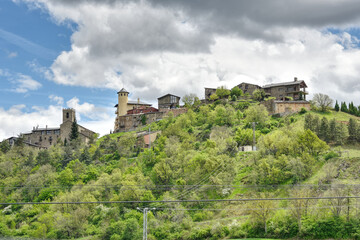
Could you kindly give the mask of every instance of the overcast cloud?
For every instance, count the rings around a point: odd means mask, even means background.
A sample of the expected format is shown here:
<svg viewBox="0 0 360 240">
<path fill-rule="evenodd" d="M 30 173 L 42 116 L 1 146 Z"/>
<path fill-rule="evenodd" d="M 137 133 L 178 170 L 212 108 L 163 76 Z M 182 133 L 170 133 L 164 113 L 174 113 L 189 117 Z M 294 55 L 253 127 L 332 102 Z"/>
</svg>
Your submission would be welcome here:
<svg viewBox="0 0 360 240">
<path fill-rule="evenodd" d="M 224 85 L 230 88 L 242 82 L 249 82 L 261 85 L 271 82 L 279 82 L 292 81 L 294 77 L 305 80 L 311 95 L 318 92 L 325 93 L 340 101 L 354 101 L 356 105 L 360 104 L 359 91 L 360 61 L 359 40 L 350 30 L 359 28 L 360 4 L 358 0 L 271 0 L 244 1 L 238 0 L 221 1 L 217 0 L 120 0 L 13 0 L 17 2 L 26 2 L 32 8 L 40 8 L 50 13 L 54 21 L 59 24 L 77 23 L 71 39 L 71 50 L 62 52 L 54 61 L 50 69 L 39 68 L 34 64 L 33 68 L 42 73 L 50 80 L 59 84 L 100 88 L 109 88 L 117 91 L 123 87 L 132 93 L 132 98 L 153 102 L 161 95 L 171 93 L 181 96 L 188 93 L 195 93 L 203 99 L 205 87 L 216 87 Z M 112 127 L 115 116 L 108 115 L 108 111 L 93 104 L 81 103 L 76 97 L 67 102 L 68 106 L 79 108 L 78 112 L 91 119 L 98 126 L 105 126 L 104 134 Z M 50 114 L 55 117 L 53 110 L 59 111 L 59 106 L 51 106 L 37 114 Z M 64 103 L 61 97 L 51 97 L 54 102 Z M 0 109 L 0 115 L 11 112 Z M 39 86 L 25 89 L 34 90 Z M 93 114 L 100 114 L 98 118 Z"/>
</svg>

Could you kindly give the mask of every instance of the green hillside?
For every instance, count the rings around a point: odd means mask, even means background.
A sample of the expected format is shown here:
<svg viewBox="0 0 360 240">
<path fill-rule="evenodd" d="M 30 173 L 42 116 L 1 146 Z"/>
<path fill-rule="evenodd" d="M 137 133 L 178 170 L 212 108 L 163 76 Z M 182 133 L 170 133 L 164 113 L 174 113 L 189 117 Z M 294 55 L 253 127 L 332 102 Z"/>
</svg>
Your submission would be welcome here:
<svg viewBox="0 0 360 240">
<path fill-rule="evenodd" d="M 74 140 L 65 146 L 60 143 L 47 150 L 33 150 L 23 145 L 20 140 L 11 150 L 6 142 L 0 143 L 0 203 L 30 202 L 35 203 L 64 203 L 43 205 L 0 205 L 0 237 L 64 239 L 141 239 L 143 227 L 143 213 L 136 208 L 156 208 L 148 213 L 148 239 L 220 239 L 265 238 L 285 239 L 298 237 L 311 239 L 344 238 L 356 238 L 360 237 L 359 204 L 358 198 L 341 198 L 345 196 L 358 196 L 360 180 L 360 154 L 359 141 L 354 134 L 348 131 L 349 118 L 357 130 L 359 129 L 356 117 L 340 112 L 321 113 L 317 112 L 297 114 L 284 117 L 269 117 L 265 107 L 252 103 L 221 100 L 209 105 L 190 107 L 187 113 L 175 118 L 171 114 L 163 120 L 144 126 L 142 130 L 162 131 L 148 149 L 135 132 L 119 133 L 104 136 L 89 146 L 82 145 L 79 140 Z M 253 138 L 252 122 L 256 122 L 256 137 L 258 152 L 240 152 L 238 147 L 252 144 Z M 257 201 L 239 201 L 239 199 L 257 199 Z M 92 202 L 85 204 L 73 204 L 77 202 Z M 281 198 L 270 200 L 260 199 Z"/>
</svg>

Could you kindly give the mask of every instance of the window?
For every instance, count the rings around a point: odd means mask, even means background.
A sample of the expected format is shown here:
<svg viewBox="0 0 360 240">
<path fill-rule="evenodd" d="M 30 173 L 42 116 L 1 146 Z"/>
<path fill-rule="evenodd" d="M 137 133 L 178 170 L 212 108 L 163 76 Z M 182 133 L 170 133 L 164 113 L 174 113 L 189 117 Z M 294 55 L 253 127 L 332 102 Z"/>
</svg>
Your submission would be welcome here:
<svg viewBox="0 0 360 240">
<path fill-rule="evenodd" d="M 69 113 L 67 111 L 66 115 L 66 118 L 69 118 Z"/>
<path fill-rule="evenodd" d="M 40 143 L 42 141 L 42 137 L 40 135 L 39 139 Z"/>
<path fill-rule="evenodd" d="M 52 131 L 48 130 L 46 132 L 47 136 L 48 135 L 52 134 Z"/>
<path fill-rule="evenodd" d="M 45 135 L 45 131 L 41 131 L 41 135 Z"/>
</svg>

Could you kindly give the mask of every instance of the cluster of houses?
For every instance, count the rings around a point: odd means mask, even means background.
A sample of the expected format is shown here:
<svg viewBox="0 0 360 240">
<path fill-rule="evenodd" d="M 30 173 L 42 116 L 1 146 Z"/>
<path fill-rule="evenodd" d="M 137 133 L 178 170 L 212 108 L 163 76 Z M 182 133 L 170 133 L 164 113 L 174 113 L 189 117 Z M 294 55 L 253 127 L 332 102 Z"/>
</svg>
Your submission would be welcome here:
<svg viewBox="0 0 360 240">
<path fill-rule="evenodd" d="M 121 132 L 134 131 L 139 127 L 164 118 L 171 111 L 175 117 L 184 113 L 188 110 L 180 105 L 180 97 L 172 94 L 167 94 L 158 98 L 158 108 L 152 107 L 152 104 L 143 102 L 138 99 L 135 101 L 129 100 L 129 92 L 123 88 L 117 93 L 118 97 L 118 102 L 115 106 L 116 110 L 115 113 L 116 115 L 114 127 L 114 132 Z M 251 96 L 255 90 L 263 90 L 266 96 L 272 99 L 262 102 L 268 109 L 270 114 L 285 114 L 300 111 L 302 107 L 310 111 L 310 104 L 306 99 L 307 92 L 306 91 L 307 86 L 305 81 L 294 78 L 292 82 L 275 83 L 266 85 L 262 87 L 258 85 L 249 83 L 242 83 L 236 86 L 242 90 L 245 95 Z M 54 128 L 42 128 L 34 127 L 33 130 L 27 133 L 22 133 L 21 135 L 25 144 L 29 146 L 41 149 L 45 149 L 60 141 L 63 142 L 69 138 L 72 124 L 75 120 L 75 109 L 63 109 L 63 120 L 61 126 Z M 88 142 L 96 133 L 78 124 L 78 130 L 80 138 L 83 142 Z M 209 101 L 212 94 L 216 93 L 217 88 L 205 88 L 205 98 L 203 102 Z M 145 133 L 140 135 L 148 142 L 152 142 L 154 133 Z M 8 138 L 10 145 L 14 144 L 16 137 Z"/>
</svg>

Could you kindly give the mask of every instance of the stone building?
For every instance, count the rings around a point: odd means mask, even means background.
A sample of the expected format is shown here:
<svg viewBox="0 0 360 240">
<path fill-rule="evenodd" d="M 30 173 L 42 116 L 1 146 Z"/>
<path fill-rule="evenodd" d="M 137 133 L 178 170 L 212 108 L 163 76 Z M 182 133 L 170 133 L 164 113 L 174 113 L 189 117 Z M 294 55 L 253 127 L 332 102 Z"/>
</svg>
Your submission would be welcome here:
<svg viewBox="0 0 360 240">
<path fill-rule="evenodd" d="M 275 97 L 277 101 L 278 100 L 306 100 L 306 95 L 308 94 L 305 89 L 307 86 L 304 80 L 298 80 L 295 76 L 294 81 L 288 82 L 269 84 L 262 87 L 262 89 L 264 89 L 266 96 L 271 97 Z"/>
<path fill-rule="evenodd" d="M 277 100 L 271 99 L 273 100 L 264 101 L 260 103 L 265 106 L 271 115 L 278 114 L 281 116 L 293 113 L 298 112 L 303 108 L 307 110 L 308 111 L 310 111 L 311 107 L 309 102 L 307 101 L 285 101 Z"/>
<path fill-rule="evenodd" d="M 249 83 L 242 82 L 244 83 L 242 83 L 236 86 L 238 87 L 238 88 L 242 90 L 244 94 L 248 93 L 248 94 L 252 95 L 255 90 L 260 89 L 262 88 L 258 85 Z"/>
<path fill-rule="evenodd" d="M 33 131 L 25 133 L 21 133 L 20 135 L 23 139 L 25 144 L 32 147 L 41 149 L 42 148 L 48 148 L 55 144 L 59 142 L 64 142 L 66 138 L 68 142 L 71 131 L 72 124 L 75 120 L 75 110 L 71 108 L 67 109 L 63 109 L 63 119 L 62 124 L 58 127 L 50 127 L 46 126 L 45 128 L 33 127 Z M 95 132 L 92 131 L 78 124 L 79 137 L 83 142 L 88 143 L 90 139 L 94 137 Z"/>
<path fill-rule="evenodd" d="M 216 88 L 205 88 L 205 100 L 210 100 L 210 96 L 216 93 Z"/>
<path fill-rule="evenodd" d="M 159 110 L 150 106 L 152 105 L 150 104 L 143 103 L 138 100 L 137 105 L 130 105 L 128 99 L 128 94 L 130 93 L 123 88 L 118 93 L 118 104 L 114 105 L 117 107 L 116 113 L 116 117 L 114 125 L 114 132 L 122 132 L 133 131 L 142 126 L 153 122 L 158 121 L 165 117 L 170 112 L 172 112 L 173 116 L 177 116 L 187 111 L 187 108 L 174 108 L 179 105 L 180 97 L 170 94 L 158 98 L 159 104 Z"/>
<path fill-rule="evenodd" d="M 161 109 L 169 109 L 178 108 L 180 105 L 180 97 L 171 94 L 167 94 L 163 96 L 158 98 L 158 108 Z"/>
</svg>

